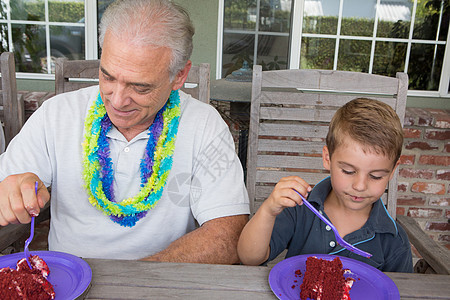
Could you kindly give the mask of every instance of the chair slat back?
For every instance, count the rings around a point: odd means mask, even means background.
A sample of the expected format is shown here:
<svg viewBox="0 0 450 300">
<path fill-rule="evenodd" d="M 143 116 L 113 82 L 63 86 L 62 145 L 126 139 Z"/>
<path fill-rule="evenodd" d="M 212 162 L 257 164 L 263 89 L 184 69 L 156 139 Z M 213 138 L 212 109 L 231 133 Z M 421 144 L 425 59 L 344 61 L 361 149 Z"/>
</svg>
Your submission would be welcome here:
<svg viewBox="0 0 450 300">
<path fill-rule="evenodd" d="M 406 104 L 407 84 L 407 75 L 403 73 L 397 73 L 396 78 L 357 72 L 318 70 L 291 70 L 263 71 L 261 66 L 255 65 L 253 69 L 252 93 L 247 168 L 247 187 L 249 194 L 253 213 L 270 194 L 275 184 L 283 177 L 293 175 L 300 176 L 313 186 L 330 174 L 323 168 L 322 155 L 322 150 L 328 130 L 328 125 L 337 109 L 349 101 L 357 97 L 363 97 L 380 100 L 390 105 L 397 113 L 403 125 Z M 386 193 L 382 197 L 387 206 L 389 213 L 395 218 L 398 170 L 394 177 L 390 182 Z"/>
<path fill-rule="evenodd" d="M 98 84 L 100 60 L 68 60 L 64 58 L 57 58 L 55 65 L 55 93 L 57 94 L 74 90 Z M 182 90 L 203 102 L 209 103 L 210 93 L 210 65 L 205 63 L 196 66 L 192 66 L 187 78 L 185 86 Z"/>
<path fill-rule="evenodd" d="M 55 94 L 63 93 L 98 84 L 100 60 L 69 60 L 66 58 L 57 58 L 55 62 Z"/>
<path fill-rule="evenodd" d="M 193 97 L 205 103 L 209 103 L 210 99 L 210 65 L 207 63 L 202 63 L 198 65 L 193 65 L 190 70 L 184 86 L 180 89 L 189 94 Z"/>
<path fill-rule="evenodd" d="M 4 126 L 5 142 L 7 146 L 14 136 L 20 131 L 25 121 L 23 97 L 18 97 L 17 91 L 15 67 L 14 54 L 11 52 L 3 52 L 0 57 L 0 70 L 1 74 L 0 97 L 0 118 Z"/>
</svg>

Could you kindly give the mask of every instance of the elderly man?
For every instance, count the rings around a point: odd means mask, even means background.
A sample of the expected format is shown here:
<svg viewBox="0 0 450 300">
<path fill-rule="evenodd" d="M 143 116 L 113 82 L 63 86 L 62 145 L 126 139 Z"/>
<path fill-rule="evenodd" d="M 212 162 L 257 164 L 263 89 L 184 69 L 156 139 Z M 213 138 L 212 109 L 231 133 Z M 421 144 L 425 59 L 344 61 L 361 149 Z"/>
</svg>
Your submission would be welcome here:
<svg viewBox="0 0 450 300">
<path fill-rule="evenodd" d="M 249 211 L 247 194 L 243 181 L 243 173 L 227 126 L 213 108 L 180 91 L 191 66 L 192 38 L 194 30 L 188 15 L 181 7 L 169 1 L 161 0 L 120 0 L 107 7 L 100 25 L 100 44 L 102 48 L 99 75 L 99 85 L 56 96 L 44 103 L 31 117 L 0 159 L 0 225 L 30 222 L 31 215 L 36 215 L 49 199 L 47 186 L 51 186 L 51 223 L 49 235 L 49 249 L 85 257 L 214 263 L 238 263 L 236 248 L 239 235 L 248 218 Z M 39 184 L 37 195 L 33 192 L 36 180 Z"/>
</svg>

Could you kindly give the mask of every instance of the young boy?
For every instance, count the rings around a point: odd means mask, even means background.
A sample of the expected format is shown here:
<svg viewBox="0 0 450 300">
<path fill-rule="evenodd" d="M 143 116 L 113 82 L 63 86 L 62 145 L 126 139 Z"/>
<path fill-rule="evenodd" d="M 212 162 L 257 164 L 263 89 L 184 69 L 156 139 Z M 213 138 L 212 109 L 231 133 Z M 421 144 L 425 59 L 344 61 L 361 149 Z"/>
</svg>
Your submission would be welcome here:
<svg viewBox="0 0 450 300">
<path fill-rule="evenodd" d="M 393 109 L 388 105 L 376 100 L 358 98 L 347 103 L 337 111 L 331 121 L 322 155 L 324 168 L 330 171 L 330 176 L 318 183 L 313 189 L 302 179 L 296 176 L 285 177 L 279 181 L 270 195 L 247 224 L 241 234 L 238 245 L 238 253 L 242 263 L 252 265 L 258 265 L 274 259 L 284 250 L 288 249 L 286 258 L 302 254 L 334 254 L 352 258 L 366 263 L 383 271 L 396 272 L 412 272 L 412 259 L 410 246 L 406 233 L 389 215 L 380 198 L 399 163 L 403 140 L 403 132 L 399 118 Z M 373 255 L 370 259 L 363 257 L 349 251 L 337 244 L 333 230 L 303 205 L 300 197 L 293 189 L 308 197 L 308 201 L 330 220 L 347 242 Z"/>
</svg>

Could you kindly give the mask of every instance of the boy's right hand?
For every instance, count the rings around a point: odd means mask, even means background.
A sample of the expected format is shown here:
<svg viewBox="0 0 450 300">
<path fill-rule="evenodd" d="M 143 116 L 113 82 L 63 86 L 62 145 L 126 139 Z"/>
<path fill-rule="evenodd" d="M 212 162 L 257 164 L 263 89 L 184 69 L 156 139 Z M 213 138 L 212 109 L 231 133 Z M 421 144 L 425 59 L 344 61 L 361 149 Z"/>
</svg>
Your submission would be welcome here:
<svg viewBox="0 0 450 300">
<path fill-rule="evenodd" d="M 297 176 L 289 176 L 281 179 L 276 185 L 271 194 L 262 205 L 267 212 L 273 216 L 276 216 L 281 213 L 284 208 L 288 207 L 292 207 L 303 204 L 301 197 L 292 189 L 294 189 L 304 196 L 306 198 L 308 194 L 312 189 L 310 185 L 305 181 L 301 178 Z"/>
<path fill-rule="evenodd" d="M 38 176 L 32 173 L 26 173 L 22 174 L 11 175 L 5 178 L 0 184 L 0 225 L 5 226 L 9 224 L 28 223 L 31 221 L 31 216 L 37 216 L 40 211 L 50 199 L 49 193 L 46 187 L 38 177 Z M 38 195 L 35 194 L 35 182 L 38 181 Z"/>
</svg>

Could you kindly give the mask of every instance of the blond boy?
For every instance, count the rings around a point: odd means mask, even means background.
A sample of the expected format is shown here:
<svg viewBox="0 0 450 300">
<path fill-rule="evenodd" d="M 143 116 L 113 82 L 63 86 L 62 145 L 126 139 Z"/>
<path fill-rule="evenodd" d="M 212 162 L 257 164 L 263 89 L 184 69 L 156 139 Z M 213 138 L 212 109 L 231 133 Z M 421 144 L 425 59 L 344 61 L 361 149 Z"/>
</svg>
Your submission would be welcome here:
<svg viewBox="0 0 450 300">
<path fill-rule="evenodd" d="M 302 254 L 334 254 L 352 258 L 366 263 L 383 271 L 412 272 L 412 262 L 410 245 L 406 233 L 389 215 L 380 198 L 399 163 L 403 140 L 403 133 L 400 121 L 394 110 L 388 105 L 376 100 L 358 98 L 347 103 L 336 112 L 331 122 L 322 155 L 324 168 L 330 171 L 330 176 L 320 182 L 312 189 L 302 178 L 295 176 L 282 178 L 277 184 L 272 192 L 243 230 L 238 243 L 238 254 L 243 264 L 258 265 L 272 260 L 287 248 L 286 258 Z M 333 231 L 304 205 L 300 197 L 293 189 L 305 196 L 322 213 L 331 221 L 344 239 L 359 248 L 372 254 L 372 258 L 366 258 L 350 252 L 337 244 Z"/>
</svg>

